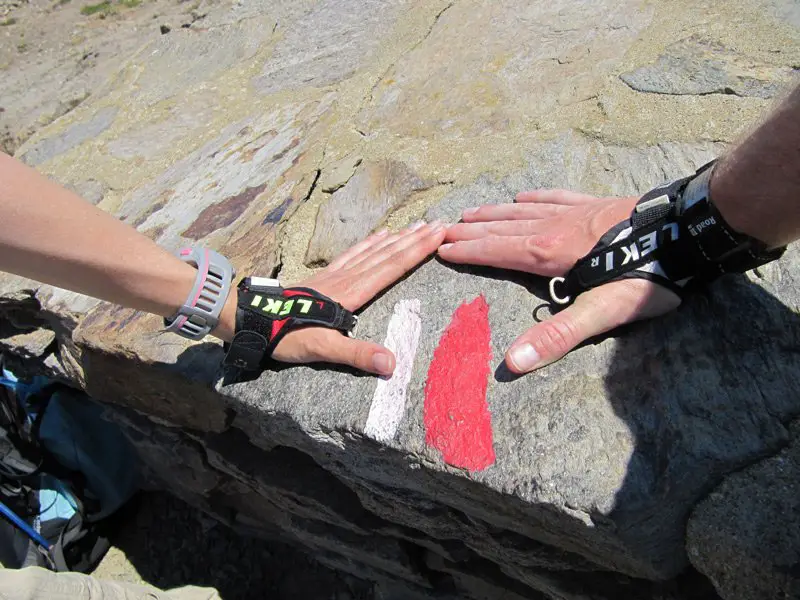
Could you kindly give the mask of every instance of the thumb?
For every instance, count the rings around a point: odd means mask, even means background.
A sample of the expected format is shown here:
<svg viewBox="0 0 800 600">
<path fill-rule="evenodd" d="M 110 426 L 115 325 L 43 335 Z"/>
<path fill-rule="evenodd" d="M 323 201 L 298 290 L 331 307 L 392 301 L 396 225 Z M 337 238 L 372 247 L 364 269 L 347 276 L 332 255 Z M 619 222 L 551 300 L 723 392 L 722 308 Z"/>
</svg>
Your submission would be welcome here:
<svg viewBox="0 0 800 600">
<path fill-rule="evenodd" d="M 506 363 L 512 372 L 522 374 L 545 366 L 559 359 L 587 339 L 609 331 L 623 324 L 664 313 L 677 307 L 680 301 L 676 295 L 662 287 L 645 280 L 631 279 L 614 282 L 591 290 L 580 295 L 572 305 L 547 320 L 535 325 L 515 340 L 506 354 Z"/>
<path fill-rule="evenodd" d="M 347 337 L 336 332 L 331 332 L 332 334 L 323 346 L 318 349 L 318 360 L 351 366 L 360 370 L 380 375 L 389 376 L 394 372 L 396 362 L 393 353 L 381 345 L 374 343 Z"/>
</svg>

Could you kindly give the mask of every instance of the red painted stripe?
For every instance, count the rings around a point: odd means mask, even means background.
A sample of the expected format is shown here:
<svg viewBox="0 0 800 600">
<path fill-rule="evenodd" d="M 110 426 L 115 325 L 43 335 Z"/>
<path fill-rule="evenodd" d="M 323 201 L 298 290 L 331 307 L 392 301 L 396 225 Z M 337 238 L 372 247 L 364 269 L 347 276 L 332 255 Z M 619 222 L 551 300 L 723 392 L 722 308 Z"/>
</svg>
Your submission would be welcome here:
<svg viewBox="0 0 800 600">
<path fill-rule="evenodd" d="M 486 398 L 491 359 L 490 330 L 488 319 L 488 306 L 482 295 L 472 302 L 462 304 L 455 312 L 439 343 L 428 371 L 425 393 L 424 416 L 427 443 L 440 451 L 446 463 L 475 472 L 494 464 L 495 458 L 491 420 Z"/>
</svg>

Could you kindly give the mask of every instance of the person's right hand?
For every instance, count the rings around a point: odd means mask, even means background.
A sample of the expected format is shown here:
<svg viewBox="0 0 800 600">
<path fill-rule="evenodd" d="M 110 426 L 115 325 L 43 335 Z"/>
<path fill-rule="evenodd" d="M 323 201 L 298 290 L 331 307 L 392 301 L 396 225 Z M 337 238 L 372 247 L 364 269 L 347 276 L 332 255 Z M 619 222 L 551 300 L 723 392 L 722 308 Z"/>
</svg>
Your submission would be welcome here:
<svg viewBox="0 0 800 600">
<path fill-rule="evenodd" d="M 444 244 L 439 249 L 440 258 L 454 263 L 481 265 L 512 269 L 550 277 L 565 275 L 578 260 L 590 252 L 599 240 L 610 228 L 629 217 L 638 198 L 600 198 L 564 190 L 539 190 L 517 194 L 516 204 L 488 205 L 463 211 L 463 222 L 449 227 Z M 510 370 L 516 373 L 526 373 L 556 361 L 588 338 L 607 332 L 623 324 L 662 314 L 677 307 L 681 301 L 674 293 L 645 279 L 627 279 L 606 284 L 583 293 L 568 307 L 549 319 L 535 325 L 514 341 L 506 354 L 506 362 Z"/>
</svg>

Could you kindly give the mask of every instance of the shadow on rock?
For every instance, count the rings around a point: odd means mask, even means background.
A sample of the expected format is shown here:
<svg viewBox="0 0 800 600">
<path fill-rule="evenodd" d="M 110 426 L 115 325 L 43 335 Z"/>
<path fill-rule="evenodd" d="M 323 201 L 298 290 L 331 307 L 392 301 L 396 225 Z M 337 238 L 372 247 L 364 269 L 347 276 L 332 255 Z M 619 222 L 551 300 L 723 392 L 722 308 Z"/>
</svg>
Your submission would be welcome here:
<svg viewBox="0 0 800 600">
<path fill-rule="evenodd" d="M 800 399 L 795 390 L 800 377 L 800 359 L 796 346 L 800 336 L 800 318 L 775 297 L 743 276 L 728 276 L 718 281 L 704 293 L 690 297 L 677 312 L 639 325 L 619 335 L 604 385 L 614 411 L 629 429 L 634 443 L 623 484 L 617 493 L 612 513 L 593 516 L 597 528 L 613 528 L 628 545 L 651 557 L 654 575 L 671 576 L 687 566 L 684 532 L 691 510 L 728 474 L 775 453 L 788 442 L 787 422 L 800 412 Z"/>
<path fill-rule="evenodd" d="M 169 589 L 188 585 L 215 587 L 223 600 L 260 600 L 264 598 L 324 600 L 372 600 L 371 585 L 325 568 L 303 553 L 284 543 L 260 540 L 242 536 L 172 496 L 162 493 L 148 493 L 142 495 L 137 515 L 119 534 L 114 542 L 124 553 L 144 581 L 161 589 Z"/>
</svg>

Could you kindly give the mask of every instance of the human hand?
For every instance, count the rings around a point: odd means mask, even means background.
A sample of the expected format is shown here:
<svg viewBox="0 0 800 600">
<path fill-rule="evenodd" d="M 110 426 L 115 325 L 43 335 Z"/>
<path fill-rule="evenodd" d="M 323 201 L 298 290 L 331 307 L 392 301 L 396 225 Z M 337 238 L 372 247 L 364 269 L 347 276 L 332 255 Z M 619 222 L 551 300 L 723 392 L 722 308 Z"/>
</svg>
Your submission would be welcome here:
<svg viewBox="0 0 800 600">
<path fill-rule="evenodd" d="M 428 225 L 417 223 L 399 233 L 390 235 L 386 230 L 374 234 L 346 251 L 326 267 L 309 278 L 294 285 L 314 289 L 338 302 L 349 311 L 357 310 L 432 254 L 444 240 L 445 228 L 439 221 Z M 273 358 L 279 361 L 293 363 L 327 362 L 348 365 L 361 370 L 382 375 L 391 375 L 395 367 L 395 357 L 389 350 L 378 344 L 345 336 L 338 331 L 322 327 L 308 327 L 289 332 L 274 349 Z"/>
<path fill-rule="evenodd" d="M 572 268 L 576 261 L 589 253 L 610 228 L 629 217 L 638 198 L 601 198 L 564 190 L 538 190 L 517 194 L 516 204 L 488 205 L 463 211 L 463 222 L 450 227 L 445 235 L 447 243 L 439 248 L 440 258 L 454 263 L 481 265 L 511 269 L 551 277 L 564 275 Z M 588 338 L 604 333 L 624 324 L 662 314 L 677 307 L 681 301 L 677 295 L 663 287 L 644 279 L 625 279 L 594 288 L 578 296 L 573 304 L 549 319 L 535 325 L 515 340 L 506 353 L 506 362 L 510 370 L 516 373 L 526 373 L 556 361 Z"/>
</svg>

